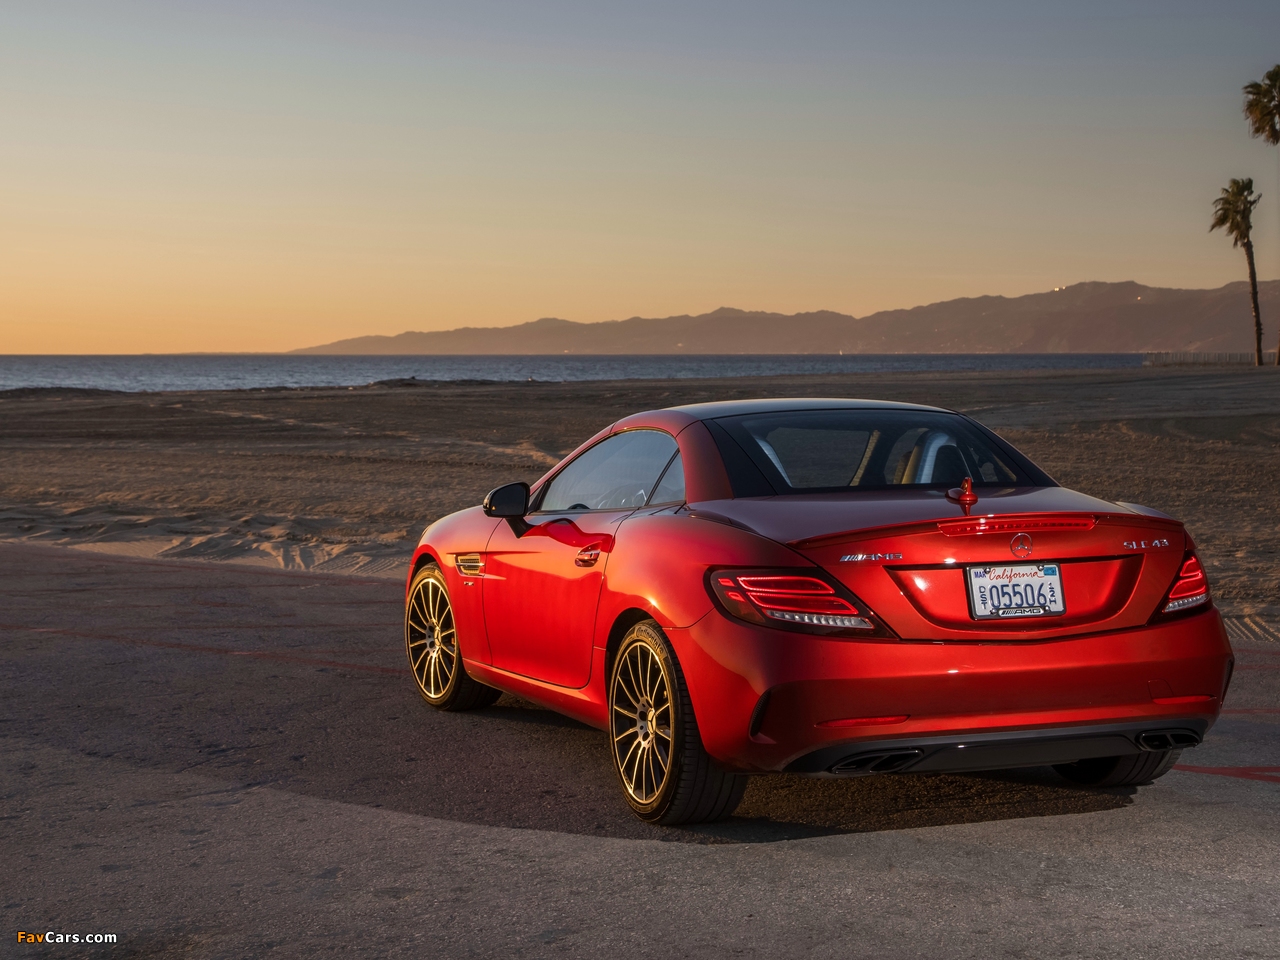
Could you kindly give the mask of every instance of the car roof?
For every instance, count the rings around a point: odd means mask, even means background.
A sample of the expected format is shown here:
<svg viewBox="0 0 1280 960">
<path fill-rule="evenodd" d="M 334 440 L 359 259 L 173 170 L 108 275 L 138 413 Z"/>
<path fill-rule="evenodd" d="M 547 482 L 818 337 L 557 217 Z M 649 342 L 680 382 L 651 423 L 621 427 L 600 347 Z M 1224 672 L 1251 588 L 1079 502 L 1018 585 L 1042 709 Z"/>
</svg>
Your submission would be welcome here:
<svg viewBox="0 0 1280 960">
<path fill-rule="evenodd" d="M 738 415 L 813 410 L 860 409 L 910 410 L 953 413 L 945 408 L 916 404 L 890 401 L 836 398 L 779 398 L 705 402 L 665 408 L 687 414 L 699 420 L 705 420 Z"/>
</svg>

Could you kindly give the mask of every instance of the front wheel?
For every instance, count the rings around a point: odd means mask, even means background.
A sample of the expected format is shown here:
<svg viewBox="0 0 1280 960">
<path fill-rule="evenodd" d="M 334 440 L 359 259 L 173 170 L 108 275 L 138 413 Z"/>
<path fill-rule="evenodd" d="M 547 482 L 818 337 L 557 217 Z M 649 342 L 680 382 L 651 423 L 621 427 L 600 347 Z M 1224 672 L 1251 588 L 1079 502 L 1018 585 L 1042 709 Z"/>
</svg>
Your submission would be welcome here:
<svg viewBox="0 0 1280 960">
<path fill-rule="evenodd" d="M 629 805 L 640 820 L 667 825 L 716 821 L 730 816 L 739 803 L 747 786 L 747 776 L 720 771 L 703 747 L 682 671 L 659 624 L 649 619 L 633 626 L 623 639 L 610 673 L 609 692 L 610 731 L 613 763 Z"/>
<path fill-rule="evenodd" d="M 411 583 L 405 611 L 405 639 L 407 656 L 419 693 L 428 704 L 439 709 L 453 711 L 473 709 L 491 704 L 501 695 L 500 691 L 476 681 L 467 674 L 460 654 L 455 623 L 447 587 L 441 571 L 434 563 L 423 566 Z"/>
<path fill-rule="evenodd" d="M 1134 786 L 1148 783 L 1162 776 L 1172 768 L 1180 755 L 1180 750 L 1142 752 L 1135 755 L 1085 759 L 1073 763 L 1055 765 L 1054 770 L 1066 779 L 1083 786 L 1098 787 L 1111 787 Z"/>
</svg>

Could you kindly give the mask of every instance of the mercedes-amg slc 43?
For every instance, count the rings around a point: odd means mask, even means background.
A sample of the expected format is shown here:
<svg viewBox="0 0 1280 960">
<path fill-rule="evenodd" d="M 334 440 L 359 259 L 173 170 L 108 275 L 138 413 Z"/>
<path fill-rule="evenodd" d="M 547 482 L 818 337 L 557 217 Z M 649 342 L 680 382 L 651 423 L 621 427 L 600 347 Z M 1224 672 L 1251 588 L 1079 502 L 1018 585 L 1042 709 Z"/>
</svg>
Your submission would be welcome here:
<svg viewBox="0 0 1280 960">
<path fill-rule="evenodd" d="M 505 691 L 604 730 L 624 797 L 639 818 L 665 824 L 710 821 L 732 814 L 753 772 L 843 777 L 1051 766 L 1066 779 L 1087 786 L 1138 785 L 1165 774 L 1183 749 L 1199 744 L 1221 709 L 1233 666 L 1232 652 L 1194 545 L 1182 523 L 1146 506 L 1102 500 L 1062 487 L 995 433 L 956 411 L 902 403 L 832 399 L 788 399 L 697 404 L 635 414 L 591 437 L 536 483 L 499 486 L 478 506 L 442 518 L 426 528 L 413 558 L 406 593 L 405 644 L 416 687 L 429 705 L 449 711 L 483 707 Z"/>
</svg>

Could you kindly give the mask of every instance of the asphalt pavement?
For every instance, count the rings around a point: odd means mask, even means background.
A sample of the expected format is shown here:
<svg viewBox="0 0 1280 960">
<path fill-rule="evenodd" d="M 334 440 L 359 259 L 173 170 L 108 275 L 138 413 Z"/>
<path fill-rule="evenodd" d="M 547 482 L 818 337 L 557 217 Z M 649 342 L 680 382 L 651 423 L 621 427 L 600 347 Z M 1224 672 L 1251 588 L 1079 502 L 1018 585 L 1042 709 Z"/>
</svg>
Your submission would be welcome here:
<svg viewBox="0 0 1280 960">
<path fill-rule="evenodd" d="M 725 824 L 687 829 L 657 828 L 635 821 L 617 792 L 603 734 L 511 698 L 471 714 L 441 714 L 421 704 L 403 663 L 399 581 L 288 573 L 224 564 L 134 560 L 60 548 L 0 544 L 0 901 L 12 956 L 214 957 L 420 957 L 1217 958 L 1280 957 L 1280 649 L 1273 626 L 1257 619 L 1232 623 L 1239 662 L 1225 714 L 1203 746 L 1185 753 L 1178 768 L 1152 786 L 1106 791 L 1075 789 L 1046 769 L 961 777 L 905 776 L 842 781 L 755 777 L 738 815 Z M 81 943 L 17 943 L 17 932 L 81 936 Z M 97 933 L 116 936 L 114 946 L 84 946 Z"/>
</svg>

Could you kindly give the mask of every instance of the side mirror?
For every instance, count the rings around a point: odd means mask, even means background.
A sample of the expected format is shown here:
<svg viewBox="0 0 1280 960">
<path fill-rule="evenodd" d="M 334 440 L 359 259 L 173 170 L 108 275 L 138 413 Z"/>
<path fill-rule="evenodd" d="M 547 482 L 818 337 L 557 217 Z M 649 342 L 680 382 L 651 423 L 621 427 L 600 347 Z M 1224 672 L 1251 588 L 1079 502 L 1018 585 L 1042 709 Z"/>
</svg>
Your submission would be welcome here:
<svg viewBox="0 0 1280 960">
<path fill-rule="evenodd" d="M 486 516 L 513 519 L 522 518 L 528 513 L 530 488 L 528 484 L 523 482 L 514 482 L 495 488 L 483 500 L 483 509 Z"/>
</svg>

